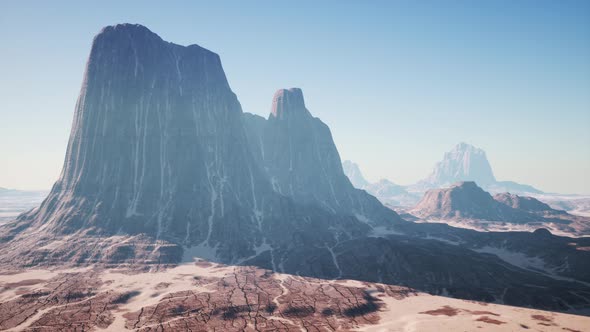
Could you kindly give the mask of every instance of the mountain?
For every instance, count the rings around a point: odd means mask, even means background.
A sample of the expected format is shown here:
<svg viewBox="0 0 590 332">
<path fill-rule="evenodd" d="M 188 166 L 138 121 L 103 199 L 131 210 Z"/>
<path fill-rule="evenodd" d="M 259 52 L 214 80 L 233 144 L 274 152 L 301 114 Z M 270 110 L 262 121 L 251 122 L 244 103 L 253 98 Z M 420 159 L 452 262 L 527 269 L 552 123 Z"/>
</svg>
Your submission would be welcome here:
<svg viewBox="0 0 590 332">
<path fill-rule="evenodd" d="M 353 185 L 355 187 L 359 189 L 364 189 L 370 184 L 363 176 L 358 165 L 352 161 L 346 160 L 342 162 L 343 170 L 345 174 L 349 179 Z"/>
<path fill-rule="evenodd" d="M 0 226 L 0 266 L 4 269 L 87 266 L 161 270 L 184 263 L 194 266 L 194 257 L 235 265 L 250 265 L 294 275 L 328 279 L 344 278 L 408 286 L 419 290 L 461 298 L 559 310 L 590 307 L 589 295 L 584 282 L 590 282 L 589 240 L 554 236 L 547 232 L 480 233 L 439 224 L 416 224 L 404 221 L 364 191 L 355 189 L 344 174 L 329 128 L 306 109 L 301 89 L 278 90 L 268 119 L 244 114 L 235 94 L 231 91 L 218 55 L 197 45 L 182 46 L 167 42 L 143 26 L 124 24 L 104 28 L 94 39 L 76 108 L 62 173 L 42 205 Z M 544 273 L 530 270 L 526 264 L 509 260 L 516 255 L 541 259 Z"/>
<path fill-rule="evenodd" d="M 435 166 L 433 172 L 422 182 L 424 186 L 428 186 L 432 188 L 437 187 L 444 187 L 460 181 L 474 181 L 483 187 L 496 182 L 492 169 L 484 151 L 471 145 L 464 143 L 459 143 L 450 151 L 445 153 L 442 161 L 438 162 Z"/>
<path fill-rule="evenodd" d="M 508 230 L 533 231 L 539 228 L 546 228 L 557 234 L 572 236 L 586 236 L 590 234 L 590 218 L 568 214 L 564 211 L 553 209 L 548 205 L 534 198 L 507 193 L 497 194 L 492 196 L 472 182 L 460 182 L 448 188 L 434 189 L 427 191 L 422 200 L 408 212 L 425 220 L 433 219 L 448 222 L 454 226 L 485 231 L 504 231 Z"/>
<path fill-rule="evenodd" d="M 341 238 L 368 231 L 368 227 L 351 216 L 336 215 L 315 206 L 298 206 L 293 200 L 275 192 L 265 173 L 259 166 L 247 143 L 240 104 L 229 86 L 218 55 L 197 45 L 182 46 L 167 42 L 143 26 L 124 24 L 104 28 L 94 39 L 77 105 L 63 169 L 51 192 L 38 209 L 20 216 L 0 232 L 4 241 L 11 240 L 12 250 L 0 256 L 2 262 L 90 262 L 94 261 L 172 263 L 198 256 L 234 263 L 260 254 L 267 258 L 275 248 L 297 244 L 311 247 L 317 243 L 335 243 L 335 231 L 342 229 Z M 389 212 L 387 216 L 399 221 L 397 214 Z"/>
<path fill-rule="evenodd" d="M 492 193 L 498 193 L 509 192 L 529 194 L 541 194 L 541 191 L 531 186 L 517 183 L 512 181 L 497 181 L 484 151 L 466 143 L 459 143 L 450 151 L 445 154 L 443 160 L 436 164 L 432 173 L 425 179 L 415 184 L 407 186 L 396 185 L 387 179 L 383 179 L 376 183 L 370 183 L 365 180 L 357 164 L 350 161 L 343 162 L 344 171 L 356 188 L 364 189 L 375 196 L 384 204 L 391 206 L 414 206 L 419 200 L 423 193 L 430 189 L 444 188 L 458 182 L 469 181 L 476 182 L 478 186 Z"/>
<path fill-rule="evenodd" d="M 536 221 L 542 221 L 542 217 L 537 217 L 523 210 L 511 207 L 496 200 L 488 193 L 479 187 L 472 181 L 466 181 L 457 183 L 448 188 L 438 189 L 434 189 L 427 191 L 421 201 L 413 208 L 411 212 L 422 218 L 461 219 L 474 219 L 522 223 Z"/>
<path fill-rule="evenodd" d="M 534 187 L 517 183 L 512 181 L 497 181 L 493 173 L 492 168 L 487 158 L 485 151 L 463 142 L 458 144 L 450 151 L 445 153 L 442 161 L 438 162 L 435 166 L 433 171 L 426 179 L 422 180 L 415 184 L 408 187 L 408 191 L 413 192 L 424 192 L 429 189 L 447 187 L 457 182 L 468 181 L 472 181 L 477 183 L 477 185 L 493 193 L 505 192 L 530 193 L 538 194 L 542 192 Z"/>
<path fill-rule="evenodd" d="M 306 107 L 301 88 L 279 89 L 274 95 L 270 113 L 267 120 L 261 117 L 244 114 L 244 122 L 251 148 L 261 168 L 265 170 L 276 192 L 289 197 L 299 203 L 306 205 L 314 204 L 334 213 L 356 216 L 360 220 L 375 226 L 383 226 L 402 221 L 396 213 L 382 206 L 376 198 L 354 187 L 344 173 L 340 157 L 328 126 L 319 119 L 314 117 Z"/>
</svg>

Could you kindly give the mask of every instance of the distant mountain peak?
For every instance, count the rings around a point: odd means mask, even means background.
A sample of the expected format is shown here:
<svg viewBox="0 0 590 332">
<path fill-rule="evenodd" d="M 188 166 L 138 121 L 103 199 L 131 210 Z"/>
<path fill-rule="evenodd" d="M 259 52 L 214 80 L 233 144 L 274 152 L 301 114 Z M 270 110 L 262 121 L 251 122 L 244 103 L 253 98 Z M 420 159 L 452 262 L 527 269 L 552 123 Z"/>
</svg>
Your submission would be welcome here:
<svg viewBox="0 0 590 332">
<path fill-rule="evenodd" d="M 456 182 L 467 181 L 474 181 L 479 185 L 484 187 L 488 185 L 496 182 L 492 169 L 485 152 L 481 149 L 467 143 L 461 142 L 448 152 L 445 153 L 443 160 L 437 163 L 431 175 L 424 181 L 434 186 L 445 186 Z"/>
<path fill-rule="evenodd" d="M 271 116 L 274 116 L 276 118 L 281 118 L 295 114 L 303 114 L 310 115 L 309 111 L 306 109 L 302 90 L 299 88 L 290 88 L 288 89 L 279 89 L 274 95 L 272 103 Z"/>
<path fill-rule="evenodd" d="M 355 188 L 364 189 L 371 184 L 364 178 L 364 177 L 358 165 L 350 160 L 346 160 L 341 163 L 345 174 L 349 179 Z"/>
<path fill-rule="evenodd" d="M 416 193 L 422 193 L 429 189 L 447 187 L 455 183 L 465 181 L 473 181 L 482 188 L 493 193 L 500 193 L 508 191 L 513 192 L 529 194 L 539 194 L 543 192 L 531 186 L 511 181 L 498 181 L 495 177 L 484 150 L 464 142 L 460 142 L 449 151 L 445 153 L 443 159 L 436 164 L 431 174 L 426 178 L 413 185 L 408 186 L 408 191 Z"/>
<path fill-rule="evenodd" d="M 275 191 L 305 205 L 315 205 L 336 213 L 357 216 L 366 223 L 383 226 L 402 221 L 396 213 L 380 204 L 378 200 L 364 191 L 355 189 L 345 174 L 341 160 L 329 127 L 318 118 L 314 117 L 305 106 L 301 88 L 280 89 L 274 94 L 272 111 L 267 120 L 244 114 L 245 126 L 251 147 L 261 166 L 266 172 Z"/>
</svg>

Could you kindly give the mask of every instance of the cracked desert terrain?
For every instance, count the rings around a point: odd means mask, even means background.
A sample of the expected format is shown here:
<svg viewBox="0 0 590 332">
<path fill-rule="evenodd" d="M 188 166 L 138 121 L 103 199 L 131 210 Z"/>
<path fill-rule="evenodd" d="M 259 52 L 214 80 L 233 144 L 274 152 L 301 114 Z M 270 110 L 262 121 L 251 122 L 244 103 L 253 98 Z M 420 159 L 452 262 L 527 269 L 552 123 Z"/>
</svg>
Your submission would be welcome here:
<svg viewBox="0 0 590 332">
<path fill-rule="evenodd" d="M 125 330 L 148 331 L 425 331 L 453 330 L 458 331 L 589 331 L 590 317 L 550 312 L 461 300 L 425 294 L 403 287 L 348 280 L 324 280 L 277 273 L 253 267 L 228 266 L 202 261 L 155 271 L 139 271 L 131 269 L 107 269 L 95 267 L 55 270 L 6 271 L 0 274 L 0 329 L 12 331 L 80 331 L 99 330 L 118 331 Z"/>
</svg>

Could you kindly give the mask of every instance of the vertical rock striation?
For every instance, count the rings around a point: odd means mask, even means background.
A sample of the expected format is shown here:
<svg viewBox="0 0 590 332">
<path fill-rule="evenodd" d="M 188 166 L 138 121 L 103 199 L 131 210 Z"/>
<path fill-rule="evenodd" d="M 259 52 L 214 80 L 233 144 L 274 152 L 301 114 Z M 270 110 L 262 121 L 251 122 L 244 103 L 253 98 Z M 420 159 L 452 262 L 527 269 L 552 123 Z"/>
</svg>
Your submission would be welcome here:
<svg viewBox="0 0 590 332">
<path fill-rule="evenodd" d="M 340 217 L 314 207 L 297 207 L 290 199 L 276 193 L 250 150 L 244 129 L 241 106 L 228 84 L 218 55 L 197 45 L 182 46 L 166 42 L 143 26 L 123 24 L 104 28 L 94 39 L 76 109 L 62 173 L 48 197 L 37 210 L 20 217 L 7 238 L 25 228 L 40 228 L 47 236 L 75 234 L 79 237 L 83 235 L 111 236 L 115 234 L 144 235 L 155 240 L 185 247 L 184 256 L 194 254 L 226 262 L 234 262 L 268 251 L 285 243 L 295 243 L 285 228 L 293 230 L 315 227 L 317 231 L 300 237 L 300 242 L 310 244 L 334 241 L 330 228 L 349 223 L 344 232 L 356 232 L 367 227 L 349 217 Z M 300 100 L 277 98 L 277 113 L 292 109 L 301 110 Z"/>
</svg>

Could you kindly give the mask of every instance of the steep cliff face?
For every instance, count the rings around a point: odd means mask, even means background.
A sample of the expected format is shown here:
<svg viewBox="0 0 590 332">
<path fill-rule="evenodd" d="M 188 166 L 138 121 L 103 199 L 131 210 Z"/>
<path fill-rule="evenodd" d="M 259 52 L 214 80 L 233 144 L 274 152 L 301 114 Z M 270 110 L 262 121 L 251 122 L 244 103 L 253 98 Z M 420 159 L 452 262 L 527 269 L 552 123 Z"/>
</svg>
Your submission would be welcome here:
<svg viewBox="0 0 590 332">
<path fill-rule="evenodd" d="M 229 87 L 218 55 L 196 45 L 185 47 L 166 42 L 145 27 L 126 24 L 105 28 L 95 37 L 77 105 L 63 170 L 51 193 L 32 219 L 56 232 L 67 233 L 84 228 L 106 233 L 143 233 L 162 239 L 190 244 L 205 243 L 211 246 L 219 245 L 219 238 L 240 239 L 245 235 L 254 237 L 257 223 L 256 216 L 263 208 L 257 205 L 257 199 L 271 191 L 249 153 L 241 123 L 241 110 L 239 102 Z"/>
<path fill-rule="evenodd" d="M 49 242 L 52 236 L 89 235 L 112 236 L 116 234 L 140 235 L 175 247 L 172 260 L 178 261 L 183 254 L 207 255 L 225 262 L 233 262 L 267 251 L 292 241 L 293 232 L 285 232 L 286 228 L 295 231 L 311 227 L 318 230 L 301 236 L 300 242 L 308 244 L 333 242 L 334 234 L 330 227 L 353 233 L 368 227 L 350 217 L 340 217 L 317 208 L 296 206 L 292 200 L 276 193 L 250 150 L 244 129 L 240 104 L 228 84 L 218 55 L 196 45 L 186 47 L 166 42 L 143 26 L 125 24 L 105 28 L 94 39 L 74 117 L 72 129 L 62 173 L 48 197 L 36 211 L 21 216 L 4 238 L 11 238 L 24 229 L 41 229 Z M 128 249 L 130 258 L 139 255 L 134 248 Z"/>
<path fill-rule="evenodd" d="M 313 117 L 305 105 L 302 90 L 295 88 L 278 90 L 274 96 L 270 115 L 266 121 L 260 117 L 245 114 L 244 120 L 249 132 L 248 136 L 252 151 L 256 153 L 261 167 L 266 170 L 275 191 L 292 198 L 297 202 L 308 205 L 318 205 L 332 213 L 354 215 L 360 220 L 375 226 L 385 226 L 402 221 L 396 213 L 382 206 L 376 198 L 361 190 L 355 189 L 344 173 L 339 154 L 333 140 L 330 130 L 320 119 Z"/>
</svg>

